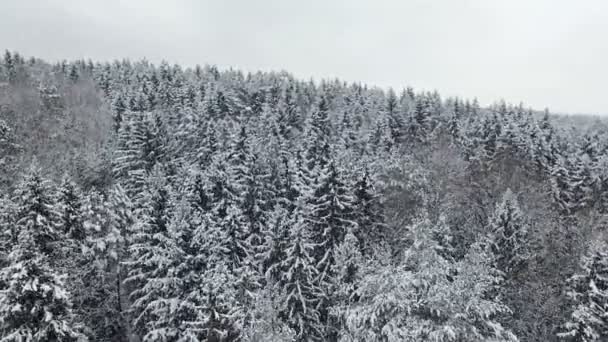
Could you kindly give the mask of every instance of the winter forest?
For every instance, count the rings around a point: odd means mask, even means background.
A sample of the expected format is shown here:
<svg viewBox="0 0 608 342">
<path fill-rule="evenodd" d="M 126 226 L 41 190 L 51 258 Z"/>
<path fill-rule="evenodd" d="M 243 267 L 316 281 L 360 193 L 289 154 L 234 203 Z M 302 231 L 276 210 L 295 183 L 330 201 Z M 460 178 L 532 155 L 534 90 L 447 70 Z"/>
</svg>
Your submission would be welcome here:
<svg viewBox="0 0 608 342">
<path fill-rule="evenodd" d="M 608 341 L 608 247 L 604 230 L 608 204 L 608 126 L 599 118 L 571 118 L 500 101 L 482 108 L 475 99 L 443 98 L 436 92 L 380 88 L 337 80 L 300 80 L 285 72 L 248 73 L 206 65 L 193 67 L 128 60 L 103 62 L 80 60 L 51 63 L 6 51 L 0 63 L 0 342 L 92 341 L 125 342 L 422 341 L 445 342 Z"/>
</svg>

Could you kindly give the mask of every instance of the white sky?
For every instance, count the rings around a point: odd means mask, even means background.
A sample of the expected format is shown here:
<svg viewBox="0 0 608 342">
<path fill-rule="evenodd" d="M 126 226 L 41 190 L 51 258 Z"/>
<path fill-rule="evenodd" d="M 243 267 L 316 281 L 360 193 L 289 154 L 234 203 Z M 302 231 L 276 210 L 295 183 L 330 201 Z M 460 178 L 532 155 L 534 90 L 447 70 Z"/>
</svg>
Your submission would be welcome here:
<svg viewBox="0 0 608 342">
<path fill-rule="evenodd" d="M 0 47 L 51 60 L 90 57 L 99 61 L 127 57 L 139 59 L 145 57 L 154 62 L 164 59 L 186 65 L 211 63 L 223 67 L 233 66 L 246 70 L 286 70 L 301 78 L 338 77 L 347 81 L 359 81 L 379 86 L 400 88 L 409 84 L 417 89 L 438 90 L 444 96 L 478 97 L 482 105 L 503 98 L 510 102 L 523 102 L 538 109 L 546 107 L 558 112 L 608 114 L 608 0 L 305 0 L 165 0 L 1 0 L 0 5 Z"/>
</svg>

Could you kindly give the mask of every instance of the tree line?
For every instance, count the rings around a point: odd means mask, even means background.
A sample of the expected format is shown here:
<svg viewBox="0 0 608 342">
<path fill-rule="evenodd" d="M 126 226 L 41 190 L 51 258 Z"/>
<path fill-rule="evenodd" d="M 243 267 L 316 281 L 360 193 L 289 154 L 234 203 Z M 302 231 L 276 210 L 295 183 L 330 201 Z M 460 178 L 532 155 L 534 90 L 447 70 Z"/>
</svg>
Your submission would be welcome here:
<svg viewBox="0 0 608 342">
<path fill-rule="evenodd" d="M 604 121 L 599 120 L 589 128 L 558 124 L 555 115 L 500 101 L 482 108 L 475 99 L 443 98 L 437 93 L 404 88 L 401 92 L 334 80 L 302 81 L 285 72 L 248 73 L 209 66 L 186 68 L 174 64 L 127 60 L 104 63 L 80 60 L 53 64 L 7 51 L 0 66 L 0 275 L 0 341 L 444 341 L 601 341 L 608 338 L 608 251 L 604 230 L 608 199 L 608 143 Z"/>
</svg>

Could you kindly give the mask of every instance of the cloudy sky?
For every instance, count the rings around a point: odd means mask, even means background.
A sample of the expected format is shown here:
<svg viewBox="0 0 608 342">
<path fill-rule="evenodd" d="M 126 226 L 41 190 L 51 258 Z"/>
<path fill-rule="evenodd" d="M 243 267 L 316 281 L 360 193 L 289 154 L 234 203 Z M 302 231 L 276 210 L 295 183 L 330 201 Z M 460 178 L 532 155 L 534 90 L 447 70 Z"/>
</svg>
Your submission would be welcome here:
<svg viewBox="0 0 608 342">
<path fill-rule="evenodd" d="M 52 60 L 88 57 L 99 60 L 145 57 L 154 62 L 165 59 L 187 65 L 210 63 L 223 67 L 236 67 L 246 70 L 287 70 L 299 77 L 316 79 L 334 77 L 386 87 L 400 88 L 406 85 L 428 90 L 438 89 L 444 96 L 478 97 L 482 105 L 503 98 L 511 102 L 521 102 L 539 109 L 547 107 L 557 112 L 608 114 L 608 0 L 374 0 L 312 0 L 302 1 L 280 0 L 130 0 L 2 0 L 0 4 L 0 47 Z"/>
</svg>

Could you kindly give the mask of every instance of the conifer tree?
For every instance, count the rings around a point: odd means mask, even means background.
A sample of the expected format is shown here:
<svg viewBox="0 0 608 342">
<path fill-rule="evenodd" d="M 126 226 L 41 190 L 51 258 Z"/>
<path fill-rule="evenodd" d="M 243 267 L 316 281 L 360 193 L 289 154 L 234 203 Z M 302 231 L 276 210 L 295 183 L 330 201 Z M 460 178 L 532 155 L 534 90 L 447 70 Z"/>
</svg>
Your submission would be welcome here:
<svg viewBox="0 0 608 342">
<path fill-rule="evenodd" d="M 123 119 L 123 115 L 127 109 L 125 102 L 121 93 L 119 93 L 114 96 L 111 106 L 113 117 L 114 123 L 113 127 L 114 127 L 115 132 L 118 132 L 121 126 Z"/>
<path fill-rule="evenodd" d="M 68 76 L 70 80 L 74 83 L 76 83 L 80 77 L 77 65 L 78 64 L 72 63 L 70 67 L 69 75 Z"/>
<path fill-rule="evenodd" d="M 24 178 L 16 191 L 17 215 L 14 225 L 14 243 L 8 258 L 8 264 L 0 273 L 1 282 L 6 286 L 0 297 L 0 336 L 2 341 L 76 341 L 85 339 L 72 319 L 70 296 L 63 282 L 63 278 L 52 266 L 50 257 L 53 253 L 53 248 L 57 238 L 57 228 L 58 214 L 54 204 L 50 185 L 34 167 Z"/>
<path fill-rule="evenodd" d="M 573 306 L 573 310 L 568 321 L 564 326 L 563 332 L 557 335 L 567 341 L 582 341 L 589 342 L 602 341 L 608 338 L 608 247 L 604 241 L 593 243 L 583 257 L 580 264 L 581 271 L 568 280 L 568 296 Z"/>
<path fill-rule="evenodd" d="M 347 330 L 343 332 L 345 339 L 356 341 L 381 340 L 390 342 L 401 341 L 518 341 L 514 335 L 494 320 L 498 316 L 508 314 L 508 308 L 498 302 L 488 298 L 488 294 L 494 287 L 499 279 L 491 267 L 491 259 L 477 244 L 461 262 L 453 264 L 439 255 L 442 248 L 433 237 L 436 228 L 425 216 L 415 221 L 409 228 L 413 242 L 397 267 L 373 265 L 360 282 L 356 292 L 359 301 L 348 310 L 345 319 Z M 457 275 L 453 277 L 452 269 L 458 269 Z"/>
<path fill-rule="evenodd" d="M 314 173 L 315 168 L 324 168 L 329 161 L 330 155 L 330 138 L 331 126 L 329 118 L 329 104 L 327 98 L 322 95 L 317 106 L 317 107 L 313 112 L 308 122 L 307 127 L 306 140 L 305 144 L 307 149 L 306 152 L 306 166 L 309 172 Z"/>
<path fill-rule="evenodd" d="M 142 198 L 141 207 L 137 215 L 138 219 L 134 228 L 132 240 L 129 249 L 129 258 L 125 263 L 128 269 L 128 276 L 124 281 L 131 290 L 129 296 L 131 303 L 131 315 L 134 327 L 141 336 L 145 336 L 152 330 L 149 306 L 150 302 L 160 295 L 157 291 L 161 290 L 155 280 L 166 275 L 170 260 L 166 259 L 172 252 L 164 250 L 175 245 L 169 233 L 168 228 L 170 208 L 170 189 L 167 184 L 163 173 L 156 169 L 154 173 L 147 179 Z"/>
<path fill-rule="evenodd" d="M 126 307 L 123 296 L 122 273 L 120 264 L 125 256 L 125 231 L 132 222 L 131 212 L 132 206 L 120 186 L 111 189 L 107 198 L 96 192 L 89 193 L 82 201 L 82 220 L 86 235 L 86 241 L 83 248 L 82 264 L 73 281 L 79 287 L 74 293 L 75 312 L 81 320 L 85 322 L 90 330 L 91 339 L 103 341 L 109 341 L 126 342 L 128 337 L 126 319 L 123 311 Z"/>
<path fill-rule="evenodd" d="M 195 340 L 199 334 L 193 324 L 198 318 L 197 302 L 184 295 L 193 289 L 197 276 L 196 264 L 192 263 L 193 251 L 190 245 L 191 238 L 194 234 L 194 225 L 200 222 L 192 215 L 197 215 L 186 201 L 181 201 L 174 207 L 173 214 L 168 223 L 165 242 L 161 243 L 154 257 L 162 259 L 153 275 L 146 280 L 143 290 L 146 294 L 147 299 L 138 301 L 135 305 L 145 304 L 141 317 L 146 319 L 145 325 L 147 333 L 143 337 L 143 341 L 184 341 Z"/>
<path fill-rule="evenodd" d="M 350 229 L 346 234 L 344 240 L 341 245 L 337 248 L 335 257 L 336 261 L 333 267 L 332 273 L 330 299 L 331 306 L 329 313 L 327 335 L 326 340 L 338 340 L 340 335 L 346 328 L 346 324 L 345 319 L 347 315 L 349 308 L 356 303 L 358 299 L 356 293 L 359 284 L 363 275 L 362 272 L 366 262 L 362 255 L 358 240 Z"/>
<path fill-rule="evenodd" d="M 395 93 L 392 89 L 389 89 L 386 100 L 386 114 L 388 118 L 388 125 L 390 130 L 391 138 L 397 144 L 401 142 L 404 128 L 405 125 L 401 116 L 398 99 Z"/>
<path fill-rule="evenodd" d="M 353 200 L 344 181 L 337 168 L 334 162 L 330 162 L 323 170 L 308 201 L 307 205 L 310 211 L 308 218 L 312 228 L 312 234 L 313 240 L 317 245 L 315 252 L 315 259 L 319 268 L 319 273 L 324 275 L 330 271 L 331 266 L 334 262 L 334 252 L 337 247 L 343 240 L 346 233 L 355 223 L 353 220 Z"/>
<path fill-rule="evenodd" d="M 194 280 L 192 287 L 185 295 L 188 302 L 196 303 L 198 313 L 196 319 L 188 324 L 205 340 L 214 341 L 232 340 L 239 337 L 242 332 L 243 311 L 238 301 L 237 284 L 236 274 L 231 266 L 231 253 L 235 253 L 231 248 L 227 231 L 221 226 L 214 223 L 211 212 L 201 218 L 201 222 L 194 231 L 190 246 L 195 252 L 191 258 Z"/>
<path fill-rule="evenodd" d="M 85 238 L 85 231 L 82 219 L 82 199 L 83 195 L 78 187 L 68 176 L 64 176 L 62 181 L 58 188 L 58 200 L 60 217 L 59 226 L 59 230 L 63 236 L 76 242 L 83 242 Z"/>
<path fill-rule="evenodd" d="M 503 195 L 501 201 L 497 205 L 493 215 L 490 220 L 490 228 L 493 240 L 492 245 L 492 250 L 495 255 L 498 269 L 509 275 L 516 273 L 526 266 L 527 261 L 531 258 L 529 228 L 524 215 L 521 210 L 516 195 L 508 188 Z"/>
<path fill-rule="evenodd" d="M 354 197 L 353 208 L 354 220 L 356 223 L 356 227 L 354 230 L 354 234 L 358 239 L 361 250 L 364 255 L 370 255 L 374 247 L 386 239 L 387 229 L 384 216 L 383 209 L 379 201 L 379 197 L 375 190 L 368 170 L 367 169 L 355 184 L 353 193 Z"/>
<path fill-rule="evenodd" d="M 285 256 L 280 265 L 280 269 L 284 270 L 278 282 L 279 292 L 283 297 L 282 311 L 280 315 L 295 332 L 296 341 L 320 341 L 324 335 L 324 329 L 321 322 L 321 315 L 317 308 L 324 292 L 318 285 L 317 279 L 319 275 L 313 255 L 315 246 L 312 242 L 309 227 L 297 208 L 286 227 L 289 229 L 289 241 L 285 252 Z"/>
</svg>

